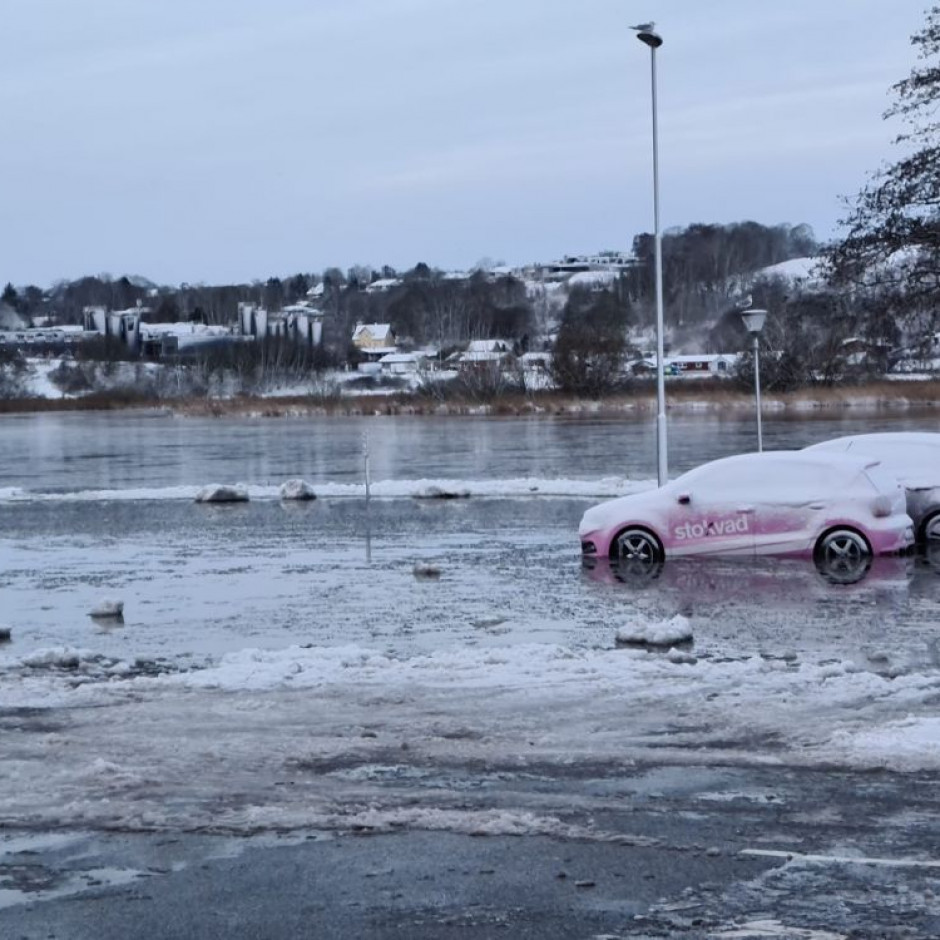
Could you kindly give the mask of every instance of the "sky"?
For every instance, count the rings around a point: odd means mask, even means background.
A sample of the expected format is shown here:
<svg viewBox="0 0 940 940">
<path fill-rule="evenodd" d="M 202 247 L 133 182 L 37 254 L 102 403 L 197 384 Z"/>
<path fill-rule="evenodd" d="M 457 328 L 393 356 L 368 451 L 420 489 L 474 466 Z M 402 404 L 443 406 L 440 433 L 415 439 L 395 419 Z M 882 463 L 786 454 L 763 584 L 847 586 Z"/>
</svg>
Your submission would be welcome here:
<svg viewBox="0 0 940 940">
<path fill-rule="evenodd" d="M 909 36 L 923 24 L 925 0 L 793 0 L 775 3 L 736 0 L 317 0 L 4 0 L 0 96 L 0 283 L 44 285 L 89 274 L 139 274 L 165 284 L 241 282 L 357 264 L 466 268 L 485 258 L 516 264 L 605 249 L 629 249 L 635 234 L 652 229 L 650 53 L 627 27 L 654 18 L 665 42 L 657 54 L 662 221 L 665 228 L 703 222 L 809 223 L 823 240 L 836 234 L 847 198 L 893 153 L 898 124 L 882 120 L 892 86 L 916 64 Z"/>
</svg>

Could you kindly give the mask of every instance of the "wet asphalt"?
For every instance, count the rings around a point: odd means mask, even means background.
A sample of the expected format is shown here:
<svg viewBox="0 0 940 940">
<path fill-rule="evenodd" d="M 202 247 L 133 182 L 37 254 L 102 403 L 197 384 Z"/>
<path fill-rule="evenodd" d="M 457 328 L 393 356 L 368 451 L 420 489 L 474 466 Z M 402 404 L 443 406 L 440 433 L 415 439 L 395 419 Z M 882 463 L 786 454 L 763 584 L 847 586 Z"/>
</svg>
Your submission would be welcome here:
<svg viewBox="0 0 940 940">
<path fill-rule="evenodd" d="M 924 938 L 940 938 L 940 800 L 937 775 L 754 768 L 651 766 L 630 769 L 597 766 L 550 779 L 529 773 L 526 782 L 510 781 L 493 803 L 509 802 L 515 784 L 551 791 L 552 802 L 591 803 L 589 814 L 573 809 L 565 823 L 584 828 L 584 837 L 492 836 L 426 831 L 298 832 L 241 837 L 209 832 L 0 832 L 0 937 L 11 940 L 112 940 L 130 938 L 387 938 L 659 938 Z M 705 790 L 724 794 L 709 805 L 696 797 Z"/>
</svg>

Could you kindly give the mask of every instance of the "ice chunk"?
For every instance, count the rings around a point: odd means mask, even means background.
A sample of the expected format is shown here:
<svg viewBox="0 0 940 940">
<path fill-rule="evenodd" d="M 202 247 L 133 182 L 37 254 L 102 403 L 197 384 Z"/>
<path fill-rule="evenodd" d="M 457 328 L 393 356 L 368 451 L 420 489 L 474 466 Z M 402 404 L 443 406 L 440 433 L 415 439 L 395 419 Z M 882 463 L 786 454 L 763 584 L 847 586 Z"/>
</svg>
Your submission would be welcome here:
<svg viewBox="0 0 940 940">
<path fill-rule="evenodd" d="M 640 623 L 633 623 L 617 631 L 616 640 L 617 644 L 630 645 L 672 646 L 678 643 L 692 642 L 693 636 L 690 621 L 680 614 L 668 620 Z"/>
<path fill-rule="evenodd" d="M 89 616 L 98 619 L 123 619 L 124 602 L 120 600 L 103 599 L 90 611 Z"/>
<path fill-rule="evenodd" d="M 222 484 L 210 484 L 199 490 L 195 498 L 196 502 L 205 503 L 220 503 L 247 502 L 249 498 L 248 488 L 243 484 L 230 485 Z"/>
<path fill-rule="evenodd" d="M 698 660 L 694 655 L 676 648 L 672 646 L 667 653 L 667 659 L 671 662 L 676 664 L 691 665 L 697 664 Z"/>
<path fill-rule="evenodd" d="M 317 498 L 313 487 L 303 479 L 291 479 L 282 484 L 279 490 L 279 495 L 282 500 L 296 500 L 301 501 L 314 500 Z"/>
</svg>

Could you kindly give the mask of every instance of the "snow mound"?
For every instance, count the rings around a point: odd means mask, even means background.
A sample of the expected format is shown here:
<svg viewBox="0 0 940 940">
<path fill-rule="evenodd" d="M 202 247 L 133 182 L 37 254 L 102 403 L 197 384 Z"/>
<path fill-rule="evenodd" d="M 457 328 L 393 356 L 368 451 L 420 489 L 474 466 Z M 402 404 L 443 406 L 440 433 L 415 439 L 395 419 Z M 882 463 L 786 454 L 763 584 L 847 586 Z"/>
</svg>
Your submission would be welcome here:
<svg viewBox="0 0 940 940">
<path fill-rule="evenodd" d="M 643 623 L 634 623 L 618 630 L 615 641 L 619 644 L 630 645 L 671 646 L 675 644 L 691 642 L 693 638 L 690 621 L 680 614 L 668 620 Z"/>
<path fill-rule="evenodd" d="M 103 599 L 89 612 L 89 616 L 100 619 L 116 619 L 123 618 L 124 602 L 120 600 Z"/>
<path fill-rule="evenodd" d="M 309 501 L 317 498 L 316 494 L 312 486 L 303 479 L 291 479 L 282 484 L 279 490 L 281 500 Z"/>
<path fill-rule="evenodd" d="M 471 494 L 468 488 L 461 486 L 443 486 L 432 484 L 423 487 L 417 490 L 414 495 L 416 499 L 452 499 L 469 498 Z"/>
<path fill-rule="evenodd" d="M 77 649 L 70 647 L 55 647 L 40 649 L 20 659 L 19 663 L 24 667 L 35 669 L 49 668 L 74 670 L 80 667 L 83 662 L 93 660 L 94 656 L 90 651 Z"/>
<path fill-rule="evenodd" d="M 201 503 L 220 503 L 247 502 L 249 498 L 248 488 L 243 484 L 230 485 L 222 484 L 210 484 L 199 490 L 195 497 L 195 501 Z"/>
</svg>

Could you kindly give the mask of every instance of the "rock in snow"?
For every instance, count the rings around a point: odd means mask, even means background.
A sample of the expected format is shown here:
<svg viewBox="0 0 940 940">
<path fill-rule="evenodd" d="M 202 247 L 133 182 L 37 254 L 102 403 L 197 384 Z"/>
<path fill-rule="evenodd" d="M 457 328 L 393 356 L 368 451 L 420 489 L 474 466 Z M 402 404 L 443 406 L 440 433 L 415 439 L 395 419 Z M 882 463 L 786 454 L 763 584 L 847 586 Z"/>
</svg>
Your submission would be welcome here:
<svg viewBox="0 0 940 940">
<path fill-rule="evenodd" d="M 677 615 L 671 619 L 663 621 L 643 623 L 634 623 L 617 631 L 616 640 L 617 644 L 630 645 L 671 646 L 678 643 L 691 642 L 693 638 L 690 622 L 687 618 L 681 615 Z"/>
<path fill-rule="evenodd" d="M 12 634 L 12 628 L 8 626 L 0 624 L 0 642 L 7 642 L 11 640 Z"/>
<path fill-rule="evenodd" d="M 469 490 L 461 487 L 445 488 L 435 485 L 428 485 L 415 493 L 415 498 L 420 499 L 439 499 L 444 500 L 469 498 L 470 494 Z"/>
<path fill-rule="evenodd" d="M 196 502 L 205 503 L 220 503 L 247 502 L 249 498 L 247 487 L 242 484 L 231 485 L 219 484 L 211 484 L 202 488 L 195 497 Z"/>
<path fill-rule="evenodd" d="M 281 500 L 293 500 L 304 501 L 317 499 L 316 494 L 312 486 L 302 479 L 291 479 L 282 484 L 279 491 Z"/>
<path fill-rule="evenodd" d="M 417 562 L 413 568 L 413 576 L 420 579 L 436 579 L 440 577 L 441 571 L 439 567 L 429 563 Z"/>
<path fill-rule="evenodd" d="M 124 602 L 119 600 L 107 600 L 102 600 L 90 611 L 89 616 L 98 619 L 123 619 Z"/>
</svg>

